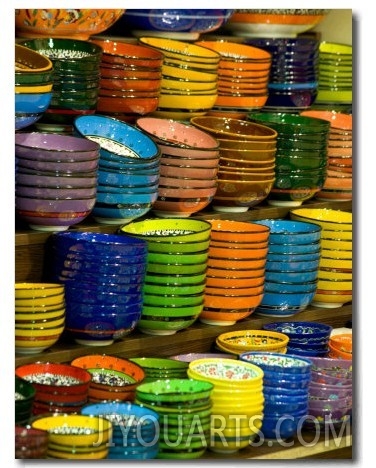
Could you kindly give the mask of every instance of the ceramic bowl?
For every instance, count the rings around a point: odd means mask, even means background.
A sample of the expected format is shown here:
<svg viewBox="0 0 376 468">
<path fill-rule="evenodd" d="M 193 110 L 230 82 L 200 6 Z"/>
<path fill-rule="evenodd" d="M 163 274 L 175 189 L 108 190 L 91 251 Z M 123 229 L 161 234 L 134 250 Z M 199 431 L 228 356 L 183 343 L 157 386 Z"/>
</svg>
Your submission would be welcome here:
<svg viewBox="0 0 376 468">
<path fill-rule="evenodd" d="M 47 458 L 48 440 L 48 433 L 46 430 L 36 429 L 28 425 L 27 426 L 21 425 L 15 425 L 15 459 L 42 459 Z"/>
<path fill-rule="evenodd" d="M 17 35 L 20 37 L 56 37 L 75 38 L 83 40 L 88 40 L 90 36 L 101 33 L 107 29 L 119 19 L 123 14 L 125 10 L 121 9 L 98 10 L 88 9 L 61 10 L 61 9 L 38 10 L 32 9 L 18 9 L 15 13 L 15 20 Z"/>
<path fill-rule="evenodd" d="M 319 276 L 319 272 L 318 268 L 314 268 L 310 270 L 298 271 L 269 271 L 268 268 L 265 272 L 265 279 L 266 283 L 271 282 L 282 283 L 286 282 L 292 284 L 303 284 L 306 282 L 312 282 L 317 280 Z"/>
<path fill-rule="evenodd" d="M 221 345 L 230 350 L 239 354 L 248 351 L 264 351 L 277 352 L 287 346 L 289 340 L 288 336 L 278 332 L 269 332 L 265 333 L 259 330 L 244 330 L 240 332 L 231 332 L 223 333 L 217 336 L 216 341 L 217 345 Z"/>
<path fill-rule="evenodd" d="M 337 358 L 321 357 L 313 357 L 309 359 L 313 362 L 312 371 L 316 372 L 320 372 L 326 376 L 335 377 L 343 379 L 352 379 L 352 360 L 346 360 Z"/>
<path fill-rule="evenodd" d="M 32 414 L 32 409 L 34 398 L 35 400 L 36 391 L 32 383 L 19 377 L 16 374 L 15 379 L 15 423 L 20 425 L 24 425 L 28 423 L 30 418 Z"/>
<path fill-rule="evenodd" d="M 265 291 L 257 313 L 262 314 L 266 314 L 269 316 L 291 316 L 307 308 L 311 303 L 316 293 L 316 288 L 311 291 L 285 293 Z"/>
<path fill-rule="evenodd" d="M 293 219 L 320 225 L 324 231 L 329 231 L 335 239 L 335 231 L 343 232 L 343 231 L 351 233 L 352 227 L 352 214 L 341 210 L 335 210 L 326 208 L 322 209 L 318 208 L 315 209 L 303 208 L 293 209 L 290 214 L 292 219 Z"/>
<path fill-rule="evenodd" d="M 32 84 L 48 82 L 52 80 L 52 71 L 53 65 L 50 59 L 44 55 L 20 44 L 16 43 L 15 46 L 15 84 Z"/>
<path fill-rule="evenodd" d="M 137 364 L 143 368 L 146 375 L 144 383 L 156 380 L 172 378 L 187 378 L 188 363 L 184 362 L 177 361 L 169 358 L 147 357 L 135 357 L 130 359 L 131 361 Z"/>
<path fill-rule="evenodd" d="M 328 339 L 332 329 L 332 326 L 317 322 L 297 322 L 278 322 L 266 324 L 265 323 L 264 328 L 271 331 L 278 331 L 285 334 L 296 343 L 297 342 L 303 344 L 313 344 L 321 342 Z"/>
<path fill-rule="evenodd" d="M 252 221 L 256 224 L 260 224 L 269 227 L 270 231 L 269 242 L 273 244 L 291 244 L 293 245 L 310 244 L 319 242 L 321 238 L 321 228 L 309 222 L 297 220 L 282 220 L 265 219 L 259 220 Z"/>
</svg>

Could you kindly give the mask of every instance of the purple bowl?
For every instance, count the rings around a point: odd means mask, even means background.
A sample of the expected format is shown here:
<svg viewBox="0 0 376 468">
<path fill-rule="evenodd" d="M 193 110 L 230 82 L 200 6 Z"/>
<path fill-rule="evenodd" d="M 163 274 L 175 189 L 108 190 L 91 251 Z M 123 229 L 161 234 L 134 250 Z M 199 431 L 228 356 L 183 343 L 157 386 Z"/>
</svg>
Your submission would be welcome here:
<svg viewBox="0 0 376 468">
<path fill-rule="evenodd" d="M 61 213 L 43 213 L 31 211 L 16 210 L 17 215 L 27 222 L 31 229 L 43 231 L 58 231 L 67 230 L 71 226 L 79 223 L 89 216 L 92 210 L 84 212 L 70 213 L 63 214 Z"/>
<path fill-rule="evenodd" d="M 54 188 L 58 187 L 70 189 L 79 188 L 89 188 L 97 185 L 97 175 L 89 176 L 78 176 L 70 174 L 68 175 L 48 175 L 40 173 L 33 173 L 35 174 L 21 172 L 16 170 L 15 178 L 16 184 L 25 185 L 43 188 Z"/>
<path fill-rule="evenodd" d="M 315 382 L 323 385 L 340 386 L 345 386 L 352 385 L 352 378 L 342 377 L 344 378 L 332 376 L 331 375 L 322 373 L 315 370 L 313 370 L 311 374 L 312 376 L 312 382 Z"/>
<path fill-rule="evenodd" d="M 33 212 L 41 214 L 46 213 L 81 213 L 91 211 L 95 204 L 96 198 L 94 197 L 83 199 L 49 199 L 31 198 L 16 196 L 15 201 L 16 210 Z"/>
<path fill-rule="evenodd" d="M 326 399 L 339 399 L 352 396 L 352 385 L 341 386 L 331 385 L 326 385 L 317 383 L 311 381 L 309 388 L 309 393 L 310 397 L 316 397 Z"/>
<path fill-rule="evenodd" d="M 99 153 L 100 147 L 97 143 L 81 137 L 46 133 L 32 132 L 26 132 L 24 133 L 19 133 L 15 135 L 15 152 L 16 156 L 35 161 L 55 160 L 58 161 L 74 161 L 87 160 L 99 158 Z"/>
<path fill-rule="evenodd" d="M 16 175 L 20 174 L 29 175 L 38 175 L 58 177 L 76 177 L 80 178 L 82 177 L 91 178 L 95 178 L 95 183 L 97 183 L 98 175 L 98 170 L 81 172 L 78 171 L 73 173 L 69 171 L 56 171 L 38 170 L 30 168 L 23 167 L 16 165 L 15 170 L 16 168 Z"/>
<path fill-rule="evenodd" d="M 77 188 L 60 188 L 62 187 L 54 188 L 50 187 L 48 188 L 44 187 L 24 185 L 16 183 L 15 186 L 15 190 L 16 196 L 25 197 L 37 198 L 41 199 L 45 198 L 52 199 L 68 199 L 72 197 L 77 198 L 91 198 L 96 197 L 97 191 L 96 185 L 91 187 Z"/>
<path fill-rule="evenodd" d="M 312 367 L 312 371 L 317 371 L 323 374 L 328 375 L 334 377 L 352 379 L 352 360 L 337 359 L 333 358 L 325 357 L 312 357 L 310 359 L 313 364 Z"/>
<path fill-rule="evenodd" d="M 41 161 L 28 159 L 16 156 L 16 164 L 18 168 L 24 168 L 31 169 L 37 171 L 59 172 L 63 172 L 70 173 L 74 174 L 78 172 L 95 171 L 98 169 L 98 158 L 88 159 L 90 160 L 68 161 L 59 161 L 49 160 Z"/>
</svg>

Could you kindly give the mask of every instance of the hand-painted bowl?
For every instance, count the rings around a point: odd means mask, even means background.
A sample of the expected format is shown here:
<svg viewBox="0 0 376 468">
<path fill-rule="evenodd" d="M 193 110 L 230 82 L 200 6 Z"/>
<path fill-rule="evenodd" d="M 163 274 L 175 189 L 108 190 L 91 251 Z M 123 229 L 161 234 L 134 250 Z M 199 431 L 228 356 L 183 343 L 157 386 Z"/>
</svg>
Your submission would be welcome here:
<svg viewBox="0 0 376 468">
<path fill-rule="evenodd" d="M 88 40 L 90 36 L 98 34 L 110 28 L 124 13 L 125 9 L 22 9 L 15 9 L 15 22 L 17 35 L 20 37 L 28 37 L 75 38 L 83 40 Z"/>
<path fill-rule="evenodd" d="M 217 336 L 216 343 L 222 345 L 228 349 L 230 349 L 237 353 L 242 353 L 248 351 L 272 351 L 277 352 L 287 346 L 289 340 L 288 336 L 278 332 L 267 332 L 265 333 L 261 330 L 245 330 L 241 331 L 223 333 Z"/>
</svg>

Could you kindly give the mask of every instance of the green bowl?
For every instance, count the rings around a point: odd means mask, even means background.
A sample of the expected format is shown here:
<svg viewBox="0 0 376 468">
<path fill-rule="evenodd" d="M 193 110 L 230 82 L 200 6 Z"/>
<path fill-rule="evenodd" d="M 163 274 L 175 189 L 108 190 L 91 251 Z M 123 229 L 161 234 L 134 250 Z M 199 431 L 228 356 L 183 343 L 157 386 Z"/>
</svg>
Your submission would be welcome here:
<svg viewBox="0 0 376 468">
<path fill-rule="evenodd" d="M 168 294 L 164 295 L 149 294 L 145 293 L 143 296 L 143 305 L 151 305 L 161 307 L 166 307 L 171 308 L 189 306 L 199 305 L 203 303 L 204 293 L 202 293 L 191 295 L 172 295 Z"/>
<path fill-rule="evenodd" d="M 168 244 L 172 243 L 177 244 L 187 242 L 191 243 L 205 241 L 210 237 L 211 225 L 208 221 L 203 220 L 180 218 L 167 218 L 159 219 L 148 219 L 140 221 L 135 221 L 121 227 L 118 231 L 122 234 L 133 235 L 145 239 L 149 242 L 167 243 Z"/>
<path fill-rule="evenodd" d="M 148 251 L 147 257 L 147 261 L 153 263 L 173 264 L 180 265 L 187 265 L 198 264 L 206 262 L 208 258 L 208 248 L 207 250 L 193 253 L 188 252 L 180 254 L 178 253 L 168 253 L 152 252 Z"/>
<path fill-rule="evenodd" d="M 186 376 L 186 371 L 188 368 L 189 364 L 185 362 L 179 361 L 174 360 L 169 358 L 149 357 L 135 357 L 133 358 L 129 358 L 129 360 L 137 364 L 143 368 L 146 372 L 155 371 L 163 371 L 167 373 L 172 371 L 173 372 L 179 372 Z"/>
<path fill-rule="evenodd" d="M 182 274 L 187 275 L 194 275 L 201 274 L 205 272 L 207 268 L 207 262 L 200 263 L 188 265 L 176 264 L 171 264 L 155 263 L 148 261 L 147 266 L 147 274 L 145 280 L 147 280 L 147 276 L 149 272 L 152 273 L 158 273 L 162 275 L 166 274 L 171 275 L 177 274 L 176 275 Z"/>
<path fill-rule="evenodd" d="M 32 409 L 36 391 L 32 383 L 17 376 L 15 376 L 15 424 L 24 424 L 28 421 L 32 414 Z"/>
<path fill-rule="evenodd" d="M 155 253 L 159 252 L 163 253 L 180 254 L 186 253 L 190 254 L 204 251 L 209 248 L 210 240 L 210 236 L 209 233 L 207 239 L 201 241 L 193 242 L 172 242 L 168 243 L 164 242 L 155 242 L 148 239 L 148 253 Z"/>
<path fill-rule="evenodd" d="M 154 317 L 150 316 L 151 320 L 147 318 L 149 316 L 141 316 L 141 319 L 138 323 L 138 327 L 140 331 L 147 334 L 158 335 L 170 335 L 175 333 L 180 330 L 187 328 L 191 325 L 196 321 L 198 317 L 192 318 L 191 317 L 184 321 L 180 316 L 179 319 L 173 319 L 166 321 L 166 317 Z"/>
<path fill-rule="evenodd" d="M 157 381 L 150 383 L 144 383 L 139 385 L 136 390 L 136 398 L 140 398 L 145 401 L 155 402 L 159 404 L 163 402 L 168 404 L 173 403 L 190 402 L 196 400 L 210 398 L 212 389 L 215 388 L 213 384 L 209 382 L 195 380 L 186 378 L 187 379 L 173 379 L 165 381 Z"/>
<path fill-rule="evenodd" d="M 204 292 L 206 286 L 206 282 L 204 281 L 197 284 L 179 285 L 166 283 L 164 284 L 156 284 L 144 283 L 143 288 L 143 292 L 146 294 L 151 294 L 164 295 L 168 294 L 173 295 L 187 295 L 200 294 Z"/>
<path fill-rule="evenodd" d="M 276 130 L 278 134 L 277 140 L 279 137 L 279 132 L 283 132 L 283 134 L 297 133 L 301 134 L 310 133 L 308 134 L 316 133 L 320 134 L 321 133 L 329 132 L 330 128 L 330 122 L 326 121 L 326 120 L 294 114 L 280 112 L 273 112 L 269 113 L 250 113 L 246 116 L 248 120 L 266 125 Z"/>
<path fill-rule="evenodd" d="M 168 306 L 163 307 L 154 305 L 143 304 L 142 313 L 145 316 L 154 316 L 167 318 L 182 317 L 195 317 L 200 314 L 203 308 L 203 303 L 200 303 L 196 305 L 186 305 L 178 306 L 174 307 Z"/>
<path fill-rule="evenodd" d="M 198 285 L 205 281 L 206 277 L 206 267 L 203 272 L 196 274 L 161 274 L 157 271 L 154 275 L 149 271 L 145 277 L 145 283 L 152 285 L 164 286 L 167 284 L 175 286 L 192 285 Z"/>
<path fill-rule="evenodd" d="M 291 154 L 287 153 L 283 156 L 279 156 L 276 162 L 276 171 L 303 170 L 322 170 L 326 168 L 328 159 L 326 156 L 322 158 L 316 157 L 310 157 L 310 152 L 305 152 L 306 156 L 299 156 L 293 153 Z"/>
<path fill-rule="evenodd" d="M 202 412 L 212 408 L 212 403 L 210 398 L 203 400 L 202 404 L 198 406 L 194 406 L 192 407 L 188 406 L 180 408 L 176 406 L 176 407 L 167 405 L 163 402 L 159 405 L 151 401 L 147 402 L 143 400 L 138 398 L 137 393 L 134 402 L 147 408 L 152 409 L 161 415 L 178 414 L 193 414 Z M 147 382 L 147 384 L 154 383 L 152 382 Z"/>
<path fill-rule="evenodd" d="M 54 71 L 52 69 L 42 72 L 35 72 L 31 73 L 15 72 L 15 77 L 14 81 L 16 86 L 37 85 L 41 85 L 53 82 Z"/>
<path fill-rule="evenodd" d="M 327 154 L 327 140 L 324 141 L 320 140 L 305 140 L 296 136 L 291 138 L 282 138 L 278 140 L 278 146 L 276 154 L 276 163 L 279 156 L 287 151 L 297 151 L 312 152 L 312 155 L 322 155 Z"/>
</svg>

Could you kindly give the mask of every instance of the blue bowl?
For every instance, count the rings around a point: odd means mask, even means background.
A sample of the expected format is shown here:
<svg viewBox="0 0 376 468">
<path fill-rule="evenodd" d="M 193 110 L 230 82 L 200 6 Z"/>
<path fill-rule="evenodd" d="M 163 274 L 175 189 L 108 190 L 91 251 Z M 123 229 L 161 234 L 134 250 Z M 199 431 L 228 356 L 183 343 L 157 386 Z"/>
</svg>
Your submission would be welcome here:
<svg viewBox="0 0 376 468">
<path fill-rule="evenodd" d="M 74 122 L 74 129 L 85 138 L 93 139 L 99 143 L 101 147 L 100 153 L 106 154 L 125 155 L 127 159 L 134 160 L 140 159 L 145 160 L 152 159 L 158 156 L 160 152 L 158 145 L 148 136 L 143 132 L 131 125 L 111 117 L 96 115 L 78 116 Z"/>
<path fill-rule="evenodd" d="M 97 191 L 96 197 L 97 203 L 103 203 L 108 205 L 112 205 L 117 204 L 119 205 L 124 204 L 128 205 L 131 204 L 136 205 L 141 204 L 154 203 L 158 197 L 158 191 L 156 190 L 155 192 L 147 193 L 129 193 L 125 194 L 119 193 L 112 193 Z"/>
<path fill-rule="evenodd" d="M 264 292 L 287 293 L 307 293 L 312 292 L 317 290 L 317 286 L 318 280 L 306 283 L 283 283 L 277 282 L 265 281 Z"/>
<path fill-rule="evenodd" d="M 136 174 L 132 173 L 120 172 L 116 170 L 105 170 L 103 167 L 98 169 L 98 183 L 104 185 L 108 184 L 121 186 L 126 185 L 140 187 L 149 186 L 147 185 L 157 184 L 159 180 L 159 172 L 152 174 Z"/>
<path fill-rule="evenodd" d="M 308 282 L 317 281 L 319 274 L 319 270 L 316 268 L 312 270 L 306 270 L 301 272 L 269 271 L 265 270 L 265 282 L 288 283 L 300 284 L 304 284 Z"/>
<path fill-rule="evenodd" d="M 239 360 L 251 363 L 263 369 L 267 374 L 273 377 L 273 373 L 284 374 L 283 378 L 300 379 L 305 379 L 310 378 L 310 374 L 312 365 L 311 361 L 307 359 L 303 359 L 299 357 L 279 353 L 257 352 L 246 352 L 239 355 Z"/>
<path fill-rule="evenodd" d="M 283 373 L 269 373 L 264 377 L 263 382 L 265 386 L 275 387 L 275 388 L 279 387 L 283 387 L 287 390 L 292 390 L 296 391 L 297 390 L 308 391 L 309 386 L 311 379 L 310 377 L 308 378 L 297 380 L 293 380 L 287 376 Z"/>
<path fill-rule="evenodd" d="M 131 274 L 125 275 L 118 275 L 114 274 L 104 275 L 99 275 L 83 272 L 65 269 L 53 275 L 53 280 L 62 283 L 77 282 L 88 287 L 92 284 L 92 288 L 98 288 L 98 290 L 104 289 L 108 287 L 121 290 L 125 286 L 130 287 L 131 284 L 143 284 L 145 278 L 146 268 L 146 264 L 141 272 L 134 271 L 134 265 L 130 270 Z"/>
<path fill-rule="evenodd" d="M 328 339 L 333 328 L 329 325 L 318 322 L 298 321 L 297 322 L 293 321 L 292 322 L 286 321 L 288 322 L 274 322 L 263 325 L 263 329 L 275 332 L 279 332 L 285 334 L 295 341 L 300 340 L 302 344 L 316 341 L 321 342 Z"/>
<path fill-rule="evenodd" d="M 39 112 L 41 113 L 16 113 L 15 116 L 15 130 L 19 130 L 27 127 L 32 125 L 36 122 L 41 119 L 44 114 L 44 112 Z"/>
<path fill-rule="evenodd" d="M 122 447 L 119 451 L 117 447 L 115 448 L 110 448 L 107 458 L 109 459 L 134 460 L 142 460 L 155 459 L 159 452 L 159 446 L 157 443 L 155 446 L 145 447 L 142 451 L 138 450 L 132 450 L 132 448 L 127 449 L 126 447 Z"/>
<path fill-rule="evenodd" d="M 329 350 L 326 346 L 325 348 L 320 350 L 312 349 L 307 349 L 292 347 L 288 347 L 286 352 L 293 354 L 305 357 L 324 357 L 328 356 L 328 352 Z"/>
<path fill-rule="evenodd" d="M 260 306 L 263 306 L 277 308 L 283 312 L 284 311 L 289 308 L 299 309 L 301 311 L 305 309 L 312 301 L 316 293 L 316 287 L 312 292 L 290 293 L 284 293 L 272 292 L 264 291 L 264 293 Z"/>
<path fill-rule="evenodd" d="M 309 253 L 299 253 L 295 254 L 285 253 L 273 253 L 269 251 L 267 255 L 267 260 L 274 262 L 281 262 L 281 269 L 283 269 L 283 265 L 287 262 L 305 262 L 316 261 L 321 258 L 321 250 L 315 252 Z"/>
<path fill-rule="evenodd" d="M 65 297 L 66 303 L 74 303 L 78 301 L 82 303 L 95 305 L 96 304 L 110 305 L 114 304 L 130 306 L 142 302 L 143 298 L 142 292 L 132 293 L 125 292 L 119 293 L 104 291 L 99 292 L 94 290 L 86 290 L 80 283 L 76 283 L 77 288 L 72 285 L 68 284 L 65 285 Z"/>
<path fill-rule="evenodd" d="M 285 273 L 288 272 L 301 272 L 314 270 L 319 268 L 320 258 L 315 259 L 317 260 L 303 261 L 295 261 L 293 260 L 284 262 L 269 260 L 267 256 L 266 262 L 266 266 L 265 264 L 266 271 L 281 272 Z"/>
<path fill-rule="evenodd" d="M 160 31 L 166 33 L 180 33 L 184 32 L 197 33 L 207 33 L 215 30 L 225 25 L 230 18 L 234 10 L 228 9 L 209 9 L 205 10 L 199 9 L 164 9 L 160 10 L 152 9 L 134 9 L 130 10 L 126 10 L 122 17 L 112 26 L 111 31 L 123 35 L 127 31 L 131 30 L 154 31 Z"/>
<path fill-rule="evenodd" d="M 264 438 L 269 439 L 276 439 L 280 440 L 287 439 L 295 435 L 298 430 L 300 425 L 303 424 L 304 416 L 308 414 L 308 409 L 300 411 L 299 412 L 283 414 L 274 413 L 273 415 L 264 414 L 264 415 L 260 432 L 262 433 Z"/>
<path fill-rule="evenodd" d="M 73 258 L 69 259 L 65 256 L 55 255 L 54 260 L 55 266 L 57 270 L 69 269 L 82 271 L 90 273 L 96 273 L 97 275 L 106 274 L 111 274 L 128 275 L 132 274 L 131 269 L 133 265 L 142 267 L 146 264 L 147 258 L 144 254 L 137 256 L 124 257 L 121 262 L 116 262 L 116 260 L 105 262 L 94 260 L 92 261 L 86 260 L 84 255 L 80 256 L 79 254 L 71 254 Z"/>
<path fill-rule="evenodd" d="M 15 93 L 15 114 L 35 114 L 44 113 L 50 105 L 52 98 L 53 92 L 48 92 L 44 93 Z"/>
<path fill-rule="evenodd" d="M 99 169 L 107 170 L 111 171 L 128 172 L 135 175 L 154 175 L 159 173 L 159 164 L 148 167 L 135 167 L 124 164 L 111 161 L 106 161 L 102 156 L 99 162 Z"/>
<path fill-rule="evenodd" d="M 140 170 L 149 169 L 154 169 L 159 168 L 160 164 L 160 156 L 159 154 L 152 159 L 136 159 L 132 160 L 123 156 L 107 152 L 106 153 L 102 151 L 100 158 L 100 163 L 104 166 L 116 168 L 121 168 L 131 170 L 136 172 Z"/>
<path fill-rule="evenodd" d="M 276 244 L 310 244 L 321 241 L 321 227 L 311 223 L 289 220 L 262 219 L 264 220 L 255 220 L 254 223 L 265 225 L 270 228 L 269 242 Z"/>
<path fill-rule="evenodd" d="M 100 223 L 107 224 L 127 224 L 134 220 L 138 219 L 148 213 L 152 209 L 153 203 L 149 202 L 147 203 L 139 204 L 138 206 L 131 203 L 118 206 L 115 204 L 108 205 L 101 203 L 96 203 L 91 213 L 95 220 Z"/>
<path fill-rule="evenodd" d="M 309 387 L 301 389 L 297 388 L 298 389 L 274 386 L 264 385 L 263 387 L 263 391 L 265 398 L 270 396 L 271 395 L 277 395 L 289 397 L 304 397 L 308 395 Z"/>
<path fill-rule="evenodd" d="M 97 192 L 113 193 L 118 194 L 116 193 L 124 194 L 151 193 L 153 194 L 158 191 L 159 181 L 158 183 L 150 184 L 146 186 L 123 185 L 103 184 L 98 184 L 97 188 Z"/>
<path fill-rule="evenodd" d="M 61 254 L 68 252 L 80 252 L 96 256 L 106 255 L 113 256 L 128 256 L 141 255 L 147 253 L 147 243 L 145 240 L 125 235 L 111 234 L 107 233 L 83 232 L 67 231 L 69 232 L 54 233 L 51 237 L 52 243 Z"/>
<path fill-rule="evenodd" d="M 114 297 L 114 294 L 130 295 L 137 294 L 143 291 L 144 283 L 144 276 L 140 275 L 141 276 L 135 278 L 131 275 L 130 277 L 132 281 L 124 284 L 112 282 L 102 282 L 101 283 L 99 279 L 96 283 L 91 281 L 63 280 L 65 284 L 66 289 L 80 288 L 82 290 L 86 291 L 86 294 L 107 294 Z"/>
<path fill-rule="evenodd" d="M 320 241 L 310 243 L 306 244 L 294 244 L 284 243 L 286 244 L 269 242 L 268 247 L 268 254 L 285 254 L 285 255 L 289 254 L 293 255 L 304 254 L 309 254 L 316 253 L 321 251 L 321 246 Z"/>
<path fill-rule="evenodd" d="M 264 414 L 267 418 L 270 414 L 272 416 L 277 413 L 281 413 L 292 414 L 295 412 L 306 411 L 308 410 L 308 398 L 306 402 L 282 402 L 284 401 L 278 402 L 274 402 L 272 403 L 265 399 L 264 410 Z"/>
</svg>

